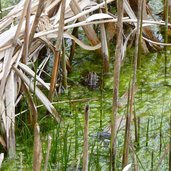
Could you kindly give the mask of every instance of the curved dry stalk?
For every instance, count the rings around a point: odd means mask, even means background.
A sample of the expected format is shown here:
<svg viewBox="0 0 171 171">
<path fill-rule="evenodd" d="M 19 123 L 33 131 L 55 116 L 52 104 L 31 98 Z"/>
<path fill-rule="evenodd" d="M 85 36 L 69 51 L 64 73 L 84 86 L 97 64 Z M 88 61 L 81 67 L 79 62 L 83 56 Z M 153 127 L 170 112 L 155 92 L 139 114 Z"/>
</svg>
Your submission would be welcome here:
<svg viewBox="0 0 171 171">
<path fill-rule="evenodd" d="M 117 22 L 117 18 L 115 18 L 113 19 L 103 20 L 99 21 L 87 22 L 85 21 L 74 24 L 69 25 L 64 27 L 64 30 L 81 26 L 94 24 L 98 24 L 112 22 Z M 16 29 L 16 27 L 15 27 L 7 34 L 9 35 L 5 35 L 2 38 L 0 34 L 0 39 L 4 40 L 0 44 L 0 51 L 3 51 L 13 46 L 11 44 L 7 45 L 6 43 L 10 41 L 12 36 Z M 47 36 L 47 34 L 49 38 L 51 38 L 55 35 L 53 33 L 57 32 L 58 31 L 58 27 L 57 29 L 52 29 L 50 30 L 37 33 L 36 33 L 34 37 L 37 38 L 43 36 Z M 161 25 L 161 26 L 165 25 L 165 22 L 161 21 L 153 21 L 143 20 L 143 27 L 149 26 L 152 25 Z M 171 46 L 171 44 L 169 43 L 163 43 L 154 41 L 147 38 L 143 37 L 143 39 L 150 43 L 157 44 L 155 45 L 167 46 Z M 135 19 L 129 19 L 128 17 L 124 17 L 123 20 L 124 23 L 135 23 L 138 21 Z M 21 40 L 21 44 L 23 41 L 24 40 Z M 171 24 L 167 24 L 170 26 L 171 26 Z"/>
</svg>

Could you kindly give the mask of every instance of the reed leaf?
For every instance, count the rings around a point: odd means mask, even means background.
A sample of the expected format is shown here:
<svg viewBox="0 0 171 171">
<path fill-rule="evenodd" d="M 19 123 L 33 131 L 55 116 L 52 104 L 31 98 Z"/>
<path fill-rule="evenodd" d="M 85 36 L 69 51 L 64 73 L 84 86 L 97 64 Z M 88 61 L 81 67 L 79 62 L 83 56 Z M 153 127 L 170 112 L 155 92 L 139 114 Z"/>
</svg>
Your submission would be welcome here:
<svg viewBox="0 0 171 171">
<path fill-rule="evenodd" d="M 0 153 L 0 169 L 2 164 L 2 163 L 4 159 L 4 153 Z"/>
<path fill-rule="evenodd" d="M 0 87 L 1 85 L 0 93 L 0 97 L 3 97 L 3 95 L 7 79 L 9 72 L 10 74 L 11 65 L 11 61 L 14 50 L 14 48 L 10 48 L 12 49 L 9 49 L 5 51 L 4 62 L 4 66 L 3 70 L 4 68 L 4 73 L 2 78 L 1 80 Z"/>
<path fill-rule="evenodd" d="M 23 71 L 27 73 L 33 78 L 35 77 L 35 72 L 28 67 L 27 65 L 20 63 L 18 65 Z M 42 79 L 38 76 L 36 74 L 36 80 L 48 90 L 50 89 L 50 88 L 47 83 L 45 83 L 43 79 Z"/>
<path fill-rule="evenodd" d="M 15 155 L 15 90 L 13 85 L 15 85 L 14 78 L 14 73 L 12 70 L 10 74 L 9 74 L 5 88 L 5 97 L 6 117 L 6 137 L 8 153 L 10 158 L 13 158 Z"/>
<path fill-rule="evenodd" d="M 90 16 L 84 21 L 89 22 L 90 22 L 103 19 L 103 20 L 106 19 L 113 19 L 113 17 L 108 14 L 104 13 L 100 13 L 98 14 L 94 14 Z"/>
</svg>

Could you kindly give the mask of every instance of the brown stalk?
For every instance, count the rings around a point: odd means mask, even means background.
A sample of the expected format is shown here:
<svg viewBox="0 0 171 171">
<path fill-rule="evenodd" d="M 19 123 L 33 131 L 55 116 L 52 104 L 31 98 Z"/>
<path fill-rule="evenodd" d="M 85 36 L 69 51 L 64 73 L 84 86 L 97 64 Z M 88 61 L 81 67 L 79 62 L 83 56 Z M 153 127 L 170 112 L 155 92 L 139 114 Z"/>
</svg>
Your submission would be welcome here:
<svg viewBox="0 0 171 171">
<path fill-rule="evenodd" d="M 39 2 L 36 13 L 34 21 L 30 32 L 29 42 L 28 49 L 29 50 L 31 46 L 31 44 L 33 40 L 36 29 L 39 22 L 39 20 L 44 8 L 44 0 L 39 0 Z"/>
<path fill-rule="evenodd" d="M 58 32 L 58 38 L 56 44 L 56 52 L 54 62 L 51 78 L 50 89 L 49 96 L 49 100 L 52 101 L 53 96 L 55 89 L 56 81 L 58 73 L 59 64 L 61 53 L 61 48 L 63 36 L 64 28 L 64 18 L 65 12 L 66 0 L 62 0 L 61 3 L 61 11 L 59 23 Z"/>
<path fill-rule="evenodd" d="M 13 44 L 16 45 L 17 44 L 17 40 L 19 36 L 21 29 L 24 19 L 25 16 L 27 11 L 30 0 L 26 0 L 24 6 L 24 8 L 21 15 L 20 20 L 18 25 L 17 30 L 13 39 Z"/>
<path fill-rule="evenodd" d="M 103 69 L 104 73 L 109 72 L 109 55 L 108 46 L 107 37 L 106 33 L 107 33 L 105 26 L 105 25 L 103 22 L 101 25 L 100 23 L 101 37 L 101 48 L 103 60 Z M 108 12 L 107 3 L 105 0 L 105 10 L 106 14 Z M 99 11 L 102 12 L 102 10 Z"/>
<path fill-rule="evenodd" d="M 88 134 L 89 120 L 89 105 L 86 105 L 85 110 L 85 116 L 84 131 L 84 142 L 83 157 L 83 171 L 88 171 Z"/>
<path fill-rule="evenodd" d="M 109 54 L 107 40 L 106 32 L 105 25 L 104 24 L 100 24 L 101 36 L 101 44 L 102 48 L 101 46 L 103 61 L 103 67 L 104 73 L 105 73 L 109 71 Z"/>
<path fill-rule="evenodd" d="M 25 64 L 26 64 L 26 60 L 28 56 L 28 52 L 29 40 L 29 35 L 30 25 L 30 21 L 31 7 L 31 0 L 29 0 L 29 3 L 27 8 L 26 19 L 25 29 L 24 40 L 24 45 L 22 58 L 22 62 Z"/>
<path fill-rule="evenodd" d="M 49 100 L 52 101 L 53 95 L 55 90 L 56 82 L 56 78 L 58 74 L 59 63 L 60 59 L 60 52 L 55 52 L 54 61 L 53 68 L 51 76 L 50 89 L 48 97 Z"/>
<path fill-rule="evenodd" d="M 34 152 L 33 157 L 33 171 L 40 171 L 41 169 L 42 153 L 42 147 L 40 137 L 40 128 L 38 123 L 36 123 L 34 129 L 34 147 L 33 151 L 34 149 L 33 154 Z"/>
<path fill-rule="evenodd" d="M 96 33 L 91 25 L 86 25 L 88 26 L 82 26 L 85 33 L 88 39 L 91 43 L 93 45 L 97 45 L 99 42 L 99 40 Z M 82 12 L 77 1 L 76 0 L 72 0 L 70 4 L 70 6 L 74 14 L 76 15 Z M 78 20 L 79 22 L 84 21 L 86 20 L 86 16 L 84 15 L 78 18 Z M 99 53 L 101 54 L 100 50 Z"/>
<path fill-rule="evenodd" d="M 133 74 L 132 89 L 131 96 L 130 109 L 130 113 L 132 117 L 132 113 L 134 116 L 135 133 L 135 143 L 138 148 L 138 134 L 137 119 L 135 109 L 133 113 L 133 110 L 133 105 L 135 92 L 136 82 L 136 74 L 137 70 L 138 60 L 139 59 L 141 54 L 140 55 L 141 49 L 141 38 L 142 32 L 141 34 L 142 30 L 141 26 L 142 22 L 141 24 L 143 17 L 142 19 L 143 12 L 142 14 L 143 6 L 143 2 L 144 4 L 143 0 L 138 0 L 138 8 L 137 23 L 137 27 L 136 40 L 135 45 L 134 62 Z"/>
<path fill-rule="evenodd" d="M 63 77 L 63 85 L 66 90 L 67 88 L 67 75 L 66 62 L 66 58 L 65 54 L 66 56 L 65 51 L 65 43 L 63 39 L 62 52 L 62 67 L 63 73 L 62 71 Z"/>
<path fill-rule="evenodd" d="M 116 28 L 117 30 L 117 41 L 115 55 L 114 69 L 114 73 L 113 78 L 114 76 L 113 94 L 112 115 L 111 113 L 111 135 L 110 152 L 110 170 L 113 171 L 115 170 L 116 154 L 116 116 L 118 111 L 119 89 L 120 72 L 121 62 L 122 53 L 121 52 L 123 40 L 122 40 L 123 22 L 123 0 L 118 0 L 117 3 L 118 19 Z"/>
<path fill-rule="evenodd" d="M 70 50 L 70 55 L 69 58 L 71 64 L 74 56 L 76 45 L 75 41 L 73 40 L 72 39 L 72 44 Z M 72 35 L 76 37 L 77 39 L 78 37 L 78 27 L 74 27 L 76 28 L 73 28 Z M 71 67 L 71 69 L 72 69 L 72 68 Z"/>
</svg>

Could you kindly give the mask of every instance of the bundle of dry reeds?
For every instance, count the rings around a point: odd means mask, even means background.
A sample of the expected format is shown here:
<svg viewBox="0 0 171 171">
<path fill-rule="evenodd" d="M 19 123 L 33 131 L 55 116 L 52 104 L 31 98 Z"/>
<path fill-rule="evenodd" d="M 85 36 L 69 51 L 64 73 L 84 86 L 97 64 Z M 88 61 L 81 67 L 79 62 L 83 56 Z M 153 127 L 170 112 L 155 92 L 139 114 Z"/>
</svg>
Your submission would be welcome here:
<svg viewBox="0 0 171 171">
<path fill-rule="evenodd" d="M 6 145 L 10 155 L 11 156 L 15 154 L 15 135 L 14 131 L 15 123 L 15 107 L 22 98 L 22 92 L 26 93 L 28 98 L 28 104 L 31 114 L 33 115 L 36 123 L 37 113 L 36 107 L 32 95 L 34 92 L 38 98 L 57 121 L 61 121 L 59 114 L 51 103 L 53 95 L 55 90 L 56 80 L 61 54 L 61 46 L 63 38 L 68 38 L 72 39 L 83 48 L 90 50 L 95 50 L 100 48 L 100 42 L 92 26 L 88 24 L 95 18 L 87 18 L 86 15 L 99 8 L 104 6 L 105 3 L 98 4 L 90 0 L 86 1 L 68 0 L 64 1 L 56 0 L 50 0 L 44 1 L 40 0 L 23 0 L 12 9 L 4 18 L 0 20 L 0 88 L 0 100 L 1 126 L 3 129 L 6 139 Z M 34 63 L 39 57 L 39 53 L 45 46 L 53 52 L 55 59 L 50 84 L 46 83 L 40 74 L 39 67 L 37 73 L 33 70 Z M 90 41 L 91 45 L 86 45 L 71 34 L 71 28 L 77 27 L 82 26 L 87 36 Z M 49 91 L 49 97 L 45 96 L 38 86 L 38 83 Z M 101 14 L 94 19 L 106 19 L 106 17 L 111 19 L 112 17 L 106 14 Z M 40 65 L 45 66 L 48 60 L 43 58 Z M 113 1 L 111 0 L 107 2 L 109 3 Z M 75 23 L 78 19 L 79 23 Z M 40 70 L 43 70 L 42 66 Z"/>
</svg>

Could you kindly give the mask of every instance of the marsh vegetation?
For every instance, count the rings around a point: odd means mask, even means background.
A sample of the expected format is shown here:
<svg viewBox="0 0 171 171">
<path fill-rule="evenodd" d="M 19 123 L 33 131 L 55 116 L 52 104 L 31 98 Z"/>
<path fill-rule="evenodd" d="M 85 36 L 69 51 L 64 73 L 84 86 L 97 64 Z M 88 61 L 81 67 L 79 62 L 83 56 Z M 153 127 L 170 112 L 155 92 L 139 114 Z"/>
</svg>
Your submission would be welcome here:
<svg viewBox="0 0 171 171">
<path fill-rule="evenodd" d="M 135 0 L 131 1 L 125 0 L 93 0 L 36 0 L 6 1 L 0 0 L 1 17 L 0 24 L 0 111 L 1 115 L 0 130 L 0 162 L 1 170 L 8 171 L 28 170 L 75 171 L 90 171 L 125 170 L 143 171 L 171 170 L 171 87 L 170 37 L 171 33 L 170 27 L 171 7 L 170 1 L 152 0 Z"/>
</svg>

